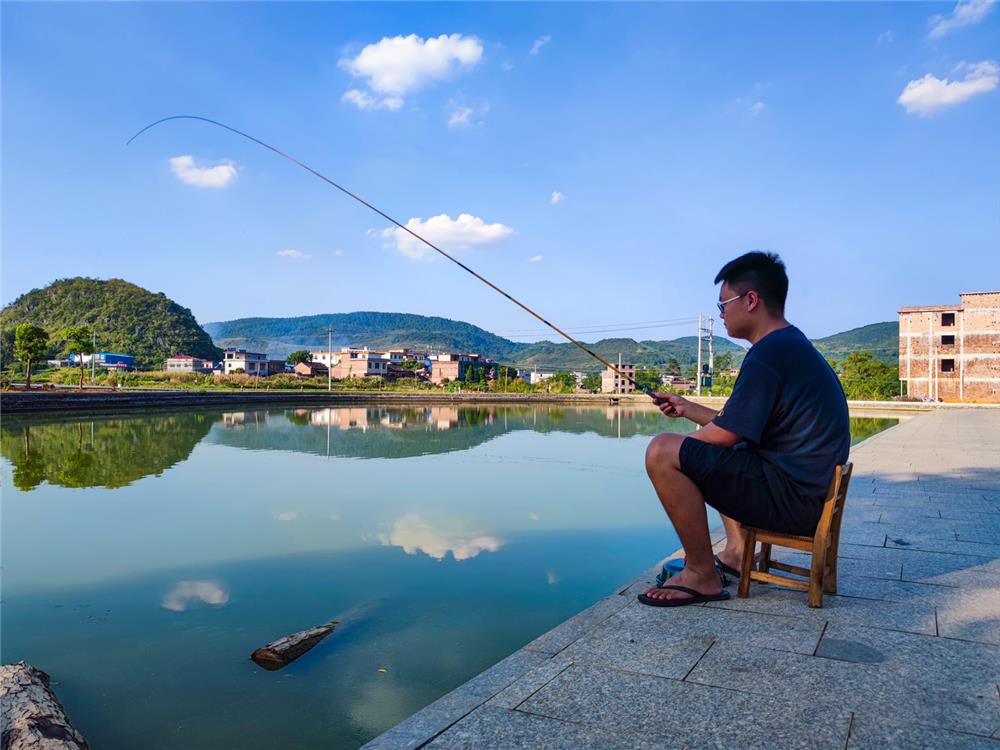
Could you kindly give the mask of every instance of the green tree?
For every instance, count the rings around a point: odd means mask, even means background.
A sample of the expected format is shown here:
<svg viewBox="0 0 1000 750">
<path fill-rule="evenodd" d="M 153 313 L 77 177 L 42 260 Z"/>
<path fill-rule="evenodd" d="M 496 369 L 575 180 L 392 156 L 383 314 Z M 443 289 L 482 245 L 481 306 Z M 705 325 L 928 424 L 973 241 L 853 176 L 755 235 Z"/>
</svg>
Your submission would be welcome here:
<svg viewBox="0 0 1000 750">
<path fill-rule="evenodd" d="M 665 373 L 669 375 L 678 376 L 681 374 L 681 366 L 676 357 L 672 356 L 668 359 L 666 366 Z"/>
<path fill-rule="evenodd" d="M 585 391 L 596 392 L 600 390 L 602 386 L 602 382 L 601 375 L 597 373 L 590 373 L 585 376 L 582 382 L 581 386 Z"/>
<path fill-rule="evenodd" d="M 557 392 L 566 393 L 571 393 L 575 392 L 577 383 L 574 373 L 567 371 L 560 371 L 553 374 L 548 381 L 552 389 Z"/>
<path fill-rule="evenodd" d="M 832 363 L 839 376 L 847 398 L 851 400 L 890 400 L 899 394 L 899 378 L 898 367 L 894 367 L 874 358 L 869 352 L 853 352 L 839 362 Z"/>
<path fill-rule="evenodd" d="M 311 353 L 306 350 L 298 350 L 289 354 L 286 359 L 286 363 L 293 366 L 300 363 L 307 363 L 312 360 Z"/>
<path fill-rule="evenodd" d="M 637 367 L 635 377 L 636 384 L 640 389 L 645 388 L 656 390 L 660 388 L 662 384 L 660 371 L 655 368 L 651 367 Z"/>
<path fill-rule="evenodd" d="M 14 347 L 17 358 L 25 364 L 26 372 L 26 385 L 30 390 L 31 382 L 32 364 L 45 356 L 48 347 L 49 335 L 45 330 L 37 326 L 25 323 L 18 326 L 15 333 L 15 342 Z"/>
<path fill-rule="evenodd" d="M 724 352 L 715 357 L 714 365 L 716 373 L 720 373 L 732 370 L 734 365 L 734 360 L 732 352 Z"/>
<path fill-rule="evenodd" d="M 84 354 L 94 354 L 93 335 L 91 329 L 87 326 L 73 326 L 64 330 L 63 337 L 66 342 L 66 352 L 78 354 L 80 362 L 80 388 L 83 389 L 85 369 L 83 359 Z"/>
</svg>

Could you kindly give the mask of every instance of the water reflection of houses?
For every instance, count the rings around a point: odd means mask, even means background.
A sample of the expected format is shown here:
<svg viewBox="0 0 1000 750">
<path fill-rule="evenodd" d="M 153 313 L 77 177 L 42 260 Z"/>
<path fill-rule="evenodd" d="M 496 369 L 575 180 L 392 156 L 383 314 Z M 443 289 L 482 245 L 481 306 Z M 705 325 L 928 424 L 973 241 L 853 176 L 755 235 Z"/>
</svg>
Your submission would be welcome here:
<svg viewBox="0 0 1000 750">
<path fill-rule="evenodd" d="M 310 424 L 314 425 L 335 427 L 340 430 L 361 429 L 365 430 L 380 424 L 378 410 L 361 407 L 341 407 L 339 408 L 327 408 L 315 410 L 310 413 Z"/>
<path fill-rule="evenodd" d="M 392 429 L 402 429 L 409 426 L 428 425 L 438 430 L 446 430 L 460 426 L 460 408 L 451 406 L 435 406 L 419 409 L 409 409 L 405 410 L 358 407 L 343 407 L 316 409 L 308 412 L 310 425 L 328 426 L 343 430 L 360 429 L 364 430 L 377 427 Z"/>
<path fill-rule="evenodd" d="M 459 426 L 459 410 L 457 407 L 445 406 L 440 407 L 431 407 L 428 421 L 432 424 L 439 430 L 446 430 Z"/>
<path fill-rule="evenodd" d="M 266 413 L 261 411 L 246 412 L 242 411 L 238 412 L 224 412 L 222 416 L 222 424 L 224 427 L 237 429 L 249 426 L 260 426 L 266 423 Z"/>
</svg>

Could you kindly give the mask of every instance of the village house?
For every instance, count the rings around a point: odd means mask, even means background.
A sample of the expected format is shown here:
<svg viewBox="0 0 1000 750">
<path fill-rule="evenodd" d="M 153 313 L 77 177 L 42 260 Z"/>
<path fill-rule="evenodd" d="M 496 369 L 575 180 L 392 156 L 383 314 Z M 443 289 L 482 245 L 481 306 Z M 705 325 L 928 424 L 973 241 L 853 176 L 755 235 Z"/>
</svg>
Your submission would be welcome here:
<svg viewBox="0 0 1000 750">
<path fill-rule="evenodd" d="M 899 378 L 906 383 L 908 396 L 927 400 L 953 402 L 1000 403 L 1000 292 L 960 293 L 961 302 L 956 305 L 916 306 L 899 308 Z"/>
<path fill-rule="evenodd" d="M 328 368 L 324 363 L 312 361 L 314 362 L 301 362 L 296 364 L 293 368 L 293 373 L 299 377 L 310 377 L 327 376 L 328 372 Z"/>
<path fill-rule="evenodd" d="M 341 379 L 354 377 L 387 376 L 389 365 L 389 359 L 385 357 L 383 352 L 371 351 L 367 349 L 358 350 L 354 349 L 344 349 L 340 354 L 340 359 L 332 366 L 332 376 L 337 379 Z"/>
<path fill-rule="evenodd" d="M 433 384 L 440 385 L 446 382 L 459 381 L 465 381 L 468 377 L 470 370 L 477 370 L 482 378 L 495 379 L 497 372 L 497 364 L 494 360 L 475 354 L 442 353 L 430 355 L 431 373 L 430 379 Z"/>
<path fill-rule="evenodd" d="M 601 389 L 602 393 L 632 393 L 635 389 L 634 384 L 629 380 L 620 376 L 613 370 L 609 366 L 602 374 L 602 384 Z M 632 364 L 622 364 L 617 367 L 623 375 L 634 378 L 636 373 L 636 365 Z"/>
<path fill-rule="evenodd" d="M 269 365 L 266 353 L 251 352 L 241 349 L 228 348 L 224 351 L 223 366 L 223 372 L 227 375 L 232 374 L 237 370 L 241 370 L 247 375 L 264 377 L 268 376 Z"/>
<path fill-rule="evenodd" d="M 211 361 L 189 355 L 180 354 L 166 359 L 166 371 L 169 373 L 195 373 L 202 374 L 212 371 L 212 363 Z"/>
<path fill-rule="evenodd" d="M 92 354 L 86 354 L 82 355 L 82 361 L 84 365 L 90 365 L 93 359 L 96 366 L 107 369 L 130 370 L 134 368 L 134 359 L 133 355 L 105 352 L 99 352 Z M 80 355 L 76 354 L 70 354 L 68 359 L 71 366 L 79 366 L 81 359 Z"/>
</svg>

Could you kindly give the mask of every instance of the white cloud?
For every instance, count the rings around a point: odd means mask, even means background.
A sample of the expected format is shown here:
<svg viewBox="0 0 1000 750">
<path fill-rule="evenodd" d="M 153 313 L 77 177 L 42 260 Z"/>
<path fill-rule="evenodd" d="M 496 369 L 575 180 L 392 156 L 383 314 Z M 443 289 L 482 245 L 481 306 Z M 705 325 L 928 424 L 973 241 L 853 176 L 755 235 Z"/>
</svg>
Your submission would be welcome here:
<svg viewBox="0 0 1000 750">
<path fill-rule="evenodd" d="M 456 107 L 450 114 L 448 120 L 448 126 L 453 128 L 460 127 L 467 127 L 471 124 L 470 119 L 473 113 L 472 109 L 468 107 Z"/>
<path fill-rule="evenodd" d="M 877 38 L 877 43 L 880 45 L 886 45 L 894 43 L 894 36 L 891 30 L 887 30 L 880 33 Z"/>
<path fill-rule="evenodd" d="M 546 574 L 546 578 L 549 585 L 555 585 L 559 582 L 559 578 L 556 572 L 552 570 L 548 570 Z"/>
<path fill-rule="evenodd" d="M 755 101 L 750 107 L 750 111 L 753 116 L 757 116 L 763 112 L 766 108 L 766 104 L 762 101 Z"/>
<path fill-rule="evenodd" d="M 501 240 L 512 234 L 513 229 L 500 223 L 487 224 L 481 218 L 463 213 L 456 220 L 445 214 L 435 216 L 424 221 L 418 217 L 410 219 L 404 226 L 446 251 L 465 249 L 473 246 L 490 244 Z M 380 236 L 406 256 L 415 259 L 420 258 L 433 251 L 400 227 L 391 227 L 381 231 Z"/>
<path fill-rule="evenodd" d="M 456 561 L 474 558 L 484 551 L 496 552 L 503 546 L 503 542 L 495 537 L 462 528 L 436 529 L 416 514 L 409 514 L 398 519 L 389 534 L 379 533 L 379 540 L 385 546 L 400 546 L 406 554 L 415 554 L 419 551 L 437 560 L 443 560 L 450 552 Z"/>
<path fill-rule="evenodd" d="M 175 176 L 184 183 L 199 187 L 224 188 L 237 177 L 237 169 L 229 162 L 212 167 L 196 167 L 193 157 L 189 155 L 182 155 L 170 159 L 170 167 Z"/>
<path fill-rule="evenodd" d="M 939 79 L 930 74 L 909 82 L 896 101 L 910 113 L 929 117 L 947 108 L 961 103 L 976 95 L 988 92 L 996 88 L 1000 77 L 1000 69 L 994 61 L 985 61 L 970 65 L 963 64 L 960 68 L 967 71 L 964 79 L 960 81 L 950 81 L 946 79 Z"/>
<path fill-rule="evenodd" d="M 531 48 L 529 54 L 534 56 L 539 54 L 540 50 L 545 46 L 551 42 L 551 35 L 546 34 L 536 39 Z"/>
<path fill-rule="evenodd" d="M 333 251 L 334 255 L 340 257 L 338 256 L 343 256 L 345 252 L 343 249 L 337 249 Z"/>
<path fill-rule="evenodd" d="M 214 581 L 179 581 L 164 597 L 161 603 L 162 607 L 171 611 L 182 612 L 193 602 L 201 602 L 216 606 L 221 606 L 229 603 L 229 596 L 226 590 L 218 583 Z"/>
<path fill-rule="evenodd" d="M 276 252 L 276 256 L 295 259 L 308 259 L 312 256 L 295 249 L 283 249 Z"/>
<path fill-rule="evenodd" d="M 545 257 L 542 255 L 536 255 L 529 258 L 529 262 L 532 263 L 536 263 L 541 261 Z M 534 519 L 532 520 L 536 520 L 538 519 Z"/>
<path fill-rule="evenodd" d="M 286 511 L 275 514 L 275 519 L 280 522 L 288 522 L 293 521 L 298 519 L 300 515 L 298 511 Z"/>
<path fill-rule="evenodd" d="M 362 110 L 383 109 L 387 109 L 394 112 L 403 106 L 404 102 L 402 98 L 396 96 L 376 97 L 358 89 L 350 89 L 342 95 L 341 101 L 353 104 Z"/>
<path fill-rule="evenodd" d="M 975 24 L 983 20 L 995 4 L 997 0 L 968 0 L 964 2 L 958 2 L 950 15 L 934 15 L 929 22 L 931 27 L 928 36 L 933 39 L 941 38 L 956 29 Z"/>
<path fill-rule="evenodd" d="M 361 109 L 373 109 L 382 107 L 392 110 L 402 108 L 404 95 L 435 81 L 447 79 L 462 70 L 470 69 L 481 61 L 484 47 L 476 37 L 466 37 L 460 34 L 443 35 L 427 39 L 412 34 L 408 36 L 385 37 L 376 43 L 365 46 L 356 57 L 341 59 L 338 65 L 356 77 L 366 79 L 368 87 L 381 96 L 374 96 L 354 88 L 345 93 L 342 100 L 351 102 Z"/>
<path fill-rule="evenodd" d="M 506 60 L 501 63 L 500 67 L 503 72 L 508 72 L 514 69 L 514 64 L 508 60 Z"/>
<path fill-rule="evenodd" d="M 550 202 L 551 205 L 556 205 L 560 203 L 565 199 L 565 195 L 558 191 L 553 191 L 551 195 Z"/>
</svg>

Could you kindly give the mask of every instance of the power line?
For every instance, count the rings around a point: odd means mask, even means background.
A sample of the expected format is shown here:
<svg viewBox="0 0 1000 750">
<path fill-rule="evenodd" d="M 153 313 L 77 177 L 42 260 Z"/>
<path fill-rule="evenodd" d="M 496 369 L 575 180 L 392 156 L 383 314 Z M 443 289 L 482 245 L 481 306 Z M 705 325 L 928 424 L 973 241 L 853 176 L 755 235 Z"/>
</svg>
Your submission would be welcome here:
<svg viewBox="0 0 1000 750">
<path fill-rule="evenodd" d="M 583 325 L 576 327 L 569 327 L 565 330 L 580 332 L 600 332 L 604 330 L 612 330 L 619 329 L 626 330 L 646 328 L 663 327 L 674 325 L 682 325 L 698 319 L 694 316 L 690 317 L 658 320 L 642 321 L 631 323 L 614 323 Z M 491 331 L 493 333 L 510 335 L 519 334 L 528 335 L 541 332 L 545 333 L 546 329 L 507 329 Z"/>
</svg>

